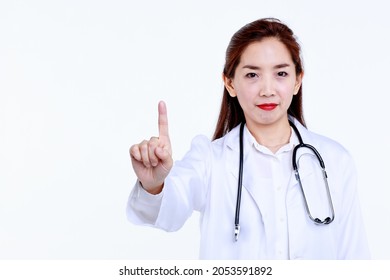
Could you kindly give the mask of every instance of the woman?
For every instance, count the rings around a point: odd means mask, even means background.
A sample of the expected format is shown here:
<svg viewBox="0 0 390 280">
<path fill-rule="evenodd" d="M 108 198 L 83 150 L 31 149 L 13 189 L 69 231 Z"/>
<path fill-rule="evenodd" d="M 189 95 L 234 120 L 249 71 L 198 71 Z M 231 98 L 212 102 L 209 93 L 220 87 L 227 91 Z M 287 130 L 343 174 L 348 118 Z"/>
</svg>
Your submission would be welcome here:
<svg viewBox="0 0 390 280">
<path fill-rule="evenodd" d="M 213 142 L 200 135 L 194 139 L 190 150 L 182 160 L 173 164 L 168 128 L 167 109 L 162 101 L 159 105 L 159 136 L 132 146 L 130 152 L 133 168 L 139 179 L 130 196 L 127 209 L 128 219 L 137 224 L 147 224 L 169 231 L 178 230 L 194 210 L 201 212 L 201 239 L 200 258 L 209 259 L 369 259 L 369 252 L 359 206 L 354 165 L 349 153 L 339 144 L 332 140 L 306 130 L 302 111 L 302 85 L 303 71 L 299 46 L 292 31 L 277 19 L 261 19 L 244 26 L 232 38 L 226 53 L 226 61 L 223 73 L 224 89 L 221 109 Z M 306 147 L 295 149 L 302 141 L 315 147 L 318 152 Z M 293 161 L 297 164 L 299 175 L 295 174 Z M 322 171 L 322 159 L 326 166 L 326 173 Z"/>
</svg>

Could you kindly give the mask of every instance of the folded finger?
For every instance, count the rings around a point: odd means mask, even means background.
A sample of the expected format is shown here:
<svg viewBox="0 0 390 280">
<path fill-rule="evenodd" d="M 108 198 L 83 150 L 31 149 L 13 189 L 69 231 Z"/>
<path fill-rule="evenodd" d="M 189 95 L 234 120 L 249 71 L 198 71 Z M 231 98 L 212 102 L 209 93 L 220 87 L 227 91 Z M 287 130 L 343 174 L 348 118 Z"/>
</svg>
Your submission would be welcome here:
<svg viewBox="0 0 390 280">
<path fill-rule="evenodd" d="M 148 141 L 145 140 L 139 144 L 140 152 L 141 156 L 141 160 L 139 161 L 142 161 L 145 167 L 150 167 L 151 165 L 149 158 L 149 148 Z"/>
<path fill-rule="evenodd" d="M 139 145 L 134 145 L 130 147 L 129 151 L 130 157 L 131 157 L 138 161 L 141 161 L 141 155 L 139 147 Z"/>
<path fill-rule="evenodd" d="M 158 147 L 159 141 L 157 137 L 152 137 L 149 141 L 148 146 L 149 152 L 148 157 L 149 155 L 149 161 L 152 166 L 157 166 L 159 159 L 155 152 L 157 147 Z"/>
</svg>

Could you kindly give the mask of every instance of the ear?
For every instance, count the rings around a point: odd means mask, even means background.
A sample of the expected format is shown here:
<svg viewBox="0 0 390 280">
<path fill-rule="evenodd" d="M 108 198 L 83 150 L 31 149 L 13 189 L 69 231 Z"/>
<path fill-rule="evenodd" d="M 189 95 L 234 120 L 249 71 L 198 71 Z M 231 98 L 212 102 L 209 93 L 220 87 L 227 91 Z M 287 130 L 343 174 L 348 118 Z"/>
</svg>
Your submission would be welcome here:
<svg viewBox="0 0 390 280">
<path fill-rule="evenodd" d="M 302 74 L 301 72 L 298 76 L 297 74 L 296 81 L 294 89 L 294 94 L 295 96 L 298 92 L 302 84 L 302 80 L 304 75 L 303 71 Z"/>
<path fill-rule="evenodd" d="M 232 79 L 227 77 L 223 74 L 222 75 L 222 76 L 225 87 L 229 93 L 229 94 L 231 97 L 235 97 L 237 96 L 236 92 L 234 88 L 233 81 Z"/>
</svg>

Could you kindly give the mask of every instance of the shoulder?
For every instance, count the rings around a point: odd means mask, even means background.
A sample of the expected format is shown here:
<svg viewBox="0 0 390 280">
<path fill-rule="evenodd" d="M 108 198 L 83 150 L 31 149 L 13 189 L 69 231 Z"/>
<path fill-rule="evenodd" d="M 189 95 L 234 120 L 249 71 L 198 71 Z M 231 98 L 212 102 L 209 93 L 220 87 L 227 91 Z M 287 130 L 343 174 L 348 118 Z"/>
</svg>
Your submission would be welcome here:
<svg viewBox="0 0 390 280">
<path fill-rule="evenodd" d="M 309 144 L 316 145 L 326 148 L 335 149 L 341 151 L 345 151 L 346 153 L 346 150 L 343 145 L 335 140 L 323 135 L 310 130 L 305 127 L 296 120 L 294 118 L 294 123 L 298 129 L 298 130 L 302 137 L 304 143 Z"/>
<path fill-rule="evenodd" d="M 191 145 L 191 150 L 196 151 L 203 154 L 217 154 L 221 153 L 228 148 L 234 150 L 238 148 L 239 142 L 239 127 L 234 128 L 228 133 L 222 137 L 214 140 L 209 140 L 211 139 L 204 135 L 198 135 L 193 138 Z"/>
<path fill-rule="evenodd" d="M 315 147 L 320 153 L 324 157 L 329 158 L 333 160 L 342 160 L 351 161 L 352 159 L 351 155 L 347 148 L 337 141 L 333 139 L 318 133 L 311 131 L 299 124 L 297 124 L 298 130 L 300 131 L 304 143 L 309 144 Z"/>
<path fill-rule="evenodd" d="M 223 154 L 227 151 L 234 150 L 234 151 L 239 149 L 239 127 L 236 127 L 228 133 L 222 137 L 214 140 L 212 140 L 208 137 L 204 135 L 197 135 L 192 139 L 190 148 L 184 156 L 183 160 L 192 160 L 206 162 L 210 163 L 216 159 L 223 159 Z"/>
<path fill-rule="evenodd" d="M 214 153 L 222 152 L 226 150 L 227 149 L 232 150 L 234 151 L 239 149 L 239 125 L 238 125 L 222 137 L 212 141 L 212 149 Z"/>
<path fill-rule="evenodd" d="M 347 148 L 337 141 L 333 139 L 328 137 L 309 130 L 307 130 L 309 137 L 307 138 L 312 139 L 312 140 L 316 145 L 317 146 L 321 148 L 321 149 L 328 150 L 339 153 L 344 153 L 349 154 Z"/>
</svg>

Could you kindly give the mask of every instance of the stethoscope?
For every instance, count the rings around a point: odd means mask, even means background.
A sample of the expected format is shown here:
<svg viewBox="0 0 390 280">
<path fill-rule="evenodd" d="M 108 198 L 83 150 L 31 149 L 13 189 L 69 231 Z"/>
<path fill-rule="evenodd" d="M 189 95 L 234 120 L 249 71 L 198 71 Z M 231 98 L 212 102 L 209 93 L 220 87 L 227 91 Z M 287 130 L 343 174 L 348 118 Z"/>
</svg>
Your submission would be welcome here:
<svg viewBox="0 0 390 280">
<path fill-rule="evenodd" d="M 293 129 L 300 143 L 294 147 L 293 151 L 292 160 L 292 164 L 296 180 L 298 181 L 304 200 L 304 204 L 307 214 L 312 221 L 317 225 L 326 225 L 331 223 L 334 219 L 335 214 L 328 184 L 327 175 L 325 168 L 325 165 L 319 152 L 312 146 L 304 143 L 300 134 L 297 128 L 293 122 L 289 120 L 290 125 Z M 304 190 L 302 186 L 297 164 L 296 159 L 297 152 L 299 148 L 306 148 L 310 150 L 314 153 L 318 160 L 321 168 L 326 189 L 329 206 L 331 213 L 331 217 L 328 217 L 323 220 L 318 218 L 314 218 L 311 214 L 307 201 Z M 243 134 L 245 123 L 246 122 L 242 122 L 240 126 L 240 145 L 239 164 L 238 187 L 236 206 L 235 221 L 235 226 L 234 231 L 235 241 L 237 241 L 239 236 L 240 230 L 239 218 L 240 214 L 240 209 L 242 188 L 243 166 L 243 156 L 244 152 L 243 143 Z"/>
</svg>

